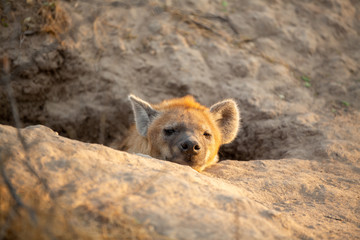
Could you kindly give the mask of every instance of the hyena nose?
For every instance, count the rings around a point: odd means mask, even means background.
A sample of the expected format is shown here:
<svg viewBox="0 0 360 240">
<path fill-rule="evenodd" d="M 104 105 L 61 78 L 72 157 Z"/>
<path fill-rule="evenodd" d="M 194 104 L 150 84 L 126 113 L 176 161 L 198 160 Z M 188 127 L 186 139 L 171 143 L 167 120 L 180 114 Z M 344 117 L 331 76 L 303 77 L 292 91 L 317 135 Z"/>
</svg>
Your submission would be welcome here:
<svg viewBox="0 0 360 240">
<path fill-rule="evenodd" d="M 185 140 L 184 142 L 180 143 L 179 148 L 183 153 L 191 154 L 195 155 L 198 154 L 201 148 L 198 142 L 197 141 Z"/>
</svg>

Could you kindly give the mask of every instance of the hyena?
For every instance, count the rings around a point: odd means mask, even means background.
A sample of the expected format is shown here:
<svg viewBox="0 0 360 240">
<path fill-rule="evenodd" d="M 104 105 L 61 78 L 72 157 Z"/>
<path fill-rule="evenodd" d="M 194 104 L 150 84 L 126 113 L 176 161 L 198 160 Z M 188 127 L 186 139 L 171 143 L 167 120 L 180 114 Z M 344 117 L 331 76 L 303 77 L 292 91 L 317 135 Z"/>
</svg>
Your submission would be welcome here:
<svg viewBox="0 0 360 240">
<path fill-rule="evenodd" d="M 210 166 L 218 161 L 218 151 L 220 146 L 231 142 L 236 137 L 240 124 L 240 112 L 234 100 L 229 99 L 219 102 L 208 108 L 200 104 L 191 96 L 187 96 L 163 101 L 159 104 L 151 104 L 133 95 L 129 95 L 129 99 L 131 103 L 135 119 L 135 125 L 130 128 L 129 133 L 120 146 L 120 149 L 128 152 L 144 154 L 156 158 L 190 166 L 199 172 Z"/>
</svg>

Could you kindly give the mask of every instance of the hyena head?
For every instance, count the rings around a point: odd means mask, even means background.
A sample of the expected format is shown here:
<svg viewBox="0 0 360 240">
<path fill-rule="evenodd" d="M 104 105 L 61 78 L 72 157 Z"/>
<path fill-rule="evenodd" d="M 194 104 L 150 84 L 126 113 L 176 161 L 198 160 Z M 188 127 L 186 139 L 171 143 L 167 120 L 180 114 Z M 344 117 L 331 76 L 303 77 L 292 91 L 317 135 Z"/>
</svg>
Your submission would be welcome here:
<svg viewBox="0 0 360 240">
<path fill-rule="evenodd" d="M 181 164 L 188 165 L 198 171 L 202 171 L 205 167 L 209 166 L 217 162 L 218 158 L 217 154 L 220 146 L 230 142 L 236 137 L 239 128 L 240 114 L 235 101 L 230 99 L 222 101 L 208 108 L 199 104 L 190 96 L 163 101 L 162 103 L 155 105 L 150 104 L 130 94 L 129 98 L 131 102 L 135 117 L 136 127 L 139 134 L 146 138 L 149 151 L 147 154 L 153 157 L 174 162 Z"/>
</svg>

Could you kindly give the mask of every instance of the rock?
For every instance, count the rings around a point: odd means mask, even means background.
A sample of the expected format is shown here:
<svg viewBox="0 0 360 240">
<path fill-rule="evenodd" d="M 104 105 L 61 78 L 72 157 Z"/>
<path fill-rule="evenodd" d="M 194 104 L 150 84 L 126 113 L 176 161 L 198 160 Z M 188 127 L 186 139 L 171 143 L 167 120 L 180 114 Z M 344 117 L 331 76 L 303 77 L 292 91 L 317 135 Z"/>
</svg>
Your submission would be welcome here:
<svg viewBox="0 0 360 240">
<path fill-rule="evenodd" d="M 64 60 L 63 58 L 57 50 L 54 50 L 54 51 L 43 53 L 38 54 L 34 59 L 35 63 L 36 63 L 40 70 L 48 71 L 57 69 L 63 64 Z"/>
<path fill-rule="evenodd" d="M 110 213 L 112 209 L 130 217 L 142 224 L 145 229 L 153 229 L 159 235 L 177 239 L 229 239 L 239 234 L 244 238 L 262 239 L 266 237 L 287 238 L 291 236 L 291 232 L 281 226 L 281 221 L 286 221 L 281 216 L 270 218 L 264 213 L 272 212 L 260 204 L 247 198 L 242 190 L 228 183 L 202 175 L 188 167 L 154 159 L 144 158 L 116 151 L 103 146 L 87 144 L 61 137 L 46 127 L 36 126 L 20 130 L 26 142 L 31 145 L 28 153 L 29 163 L 48 184 L 56 199 L 56 204 L 60 204 L 75 218 L 81 217 L 77 213 L 78 208 L 85 208 L 89 215 L 88 224 L 83 222 L 81 227 L 90 228 L 91 223 L 97 223 L 100 227 L 91 230 L 101 232 L 101 228 L 107 224 L 107 218 L 116 224 L 117 218 L 114 214 L 104 215 L 105 219 L 100 218 L 101 213 Z M 6 151 L 12 157 L 6 161 L 5 169 L 13 183 L 23 182 L 21 185 L 15 184 L 16 188 L 27 189 L 28 193 L 37 187 L 36 179 L 26 180 L 35 177 L 28 174 L 18 154 L 23 153 L 22 146 L 17 137 L 15 129 L 11 127 L 1 126 L 1 153 L 3 157 Z M 4 188 L 3 181 L 0 188 Z"/>
<path fill-rule="evenodd" d="M 0 154 L 6 174 L 28 207 L 35 210 L 35 216 L 39 219 L 49 215 L 62 221 L 63 226 L 73 225 L 65 232 L 73 231 L 74 237 L 82 229 L 86 237 L 97 236 L 119 238 L 119 229 L 131 229 L 133 236 L 143 234 L 151 239 L 301 239 L 355 236 L 359 231 L 356 214 L 352 209 L 356 208 L 358 199 L 354 196 L 360 191 L 359 171 L 352 171 L 351 166 L 345 165 L 335 168 L 330 164 L 294 159 L 283 159 L 279 161 L 254 161 L 250 162 L 224 161 L 200 174 L 189 167 L 151 158 L 146 158 L 114 150 L 101 145 L 84 143 L 62 137 L 48 128 L 40 125 L 28 127 L 19 131 L 26 142 L 28 151 L 24 151 L 14 127 L 0 125 Z M 27 229 L 10 225 L 10 233 L 21 235 L 23 231 L 40 231 L 40 234 L 55 234 L 57 224 L 53 222 L 46 222 L 47 233 L 34 227 Z M 3 193 L 0 223 L 9 215 L 11 198 L 2 179 L 0 189 Z M 44 192 L 36 177 L 27 170 L 24 160 L 30 165 L 51 191 L 51 198 Z M 15 220 L 24 225 L 28 224 L 29 218 L 15 216 Z M 38 206 L 38 204 L 46 202 L 46 208 Z"/>
</svg>

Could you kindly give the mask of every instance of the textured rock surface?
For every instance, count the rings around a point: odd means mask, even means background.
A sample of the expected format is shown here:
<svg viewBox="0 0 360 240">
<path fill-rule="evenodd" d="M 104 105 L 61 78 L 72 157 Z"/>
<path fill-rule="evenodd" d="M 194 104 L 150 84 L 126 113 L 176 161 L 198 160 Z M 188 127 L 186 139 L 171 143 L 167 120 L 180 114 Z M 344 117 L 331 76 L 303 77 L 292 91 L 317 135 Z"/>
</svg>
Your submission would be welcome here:
<svg viewBox="0 0 360 240">
<path fill-rule="evenodd" d="M 39 125 L 20 130 L 29 148 L 26 155 L 15 129 L 9 126 L 0 126 L 0 154 L 5 164 L 5 172 L 16 188 L 21 189 L 20 196 L 27 196 L 40 186 L 34 175 L 30 174 L 22 161 L 27 155 L 29 164 L 48 185 L 51 190 L 53 198 L 46 205 L 60 205 L 62 209 L 51 217 L 59 218 L 65 214 L 74 228 L 81 228 L 89 231 L 87 237 L 111 236 L 117 238 L 121 236 L 114 230 L 121 225 L 124 218 L 130 219 L 139 225 L 135 231 L 145 231 L 149 239 L 167 238 L 174 239 L 273 239 L 356 238 L 360 233 L 359 211 L 360 181 L 359 164 L 333 163 L 293 159 L 248 162 L 224 161 L 202 173 L 198 173 L 189 167 L 150 158 L 144 158 L 122 152 L 100 145 L 83 143 L 61 137 L 48 128 Z M 6 198 L 2 204 L 2 216 L 9 214 L 9 209 L 3 207 L 10 198 Z M 26 205 L 33 207 L 31 199 L 24 197 Z M 36 196 L 40 199 L 47 198 L 45 193 Z M 103 235 L 103 228 L 107 229 L 108 235 Z M 2 180 L 0 187 L 4 191 L 5 186 Z"/>
<path fill-rule="evenodd" d="M 29 162 L 42 178 L 46 181 L 53 192 L 57 203 L 76 214 L 78 209 L 87 209 L 88 222 L 98 221 L 99 228 L 94 230 L 100 232 L 102 225 L 106 225 L 106 219 L 112 219 L 116 224 L 116 217 L 113 212 L 120 213 L 130 216 L 146 228 L 151 229 L 160 235 L 178 239 L 230 239 L 238 235 L 244 238 L 287 238 L 293 235 L 292 229 L 296 225 L 285 228 L 282 223 L 290 224 L 280 213 L 270 210 L 263 205 L 248 198 L 243 190 L 221 180 L 205 176 L 187 167 L 154 159 L 143 158 L 116 151 L 100 145 L 91 145 L 60 137 L 49 129 L 41 126 L 36 126 L 21 130 L 26 142 L 31 145 L 28 152 Z M 20 161 L 23 151 L 15 130 L 11 127 L 1 126 L 1 153 L 6 152 L 12 156 L 7 160 L 5 169 L 10 179 L 16 183 L 16 187 L 26 188 L 29 192 L 37 185 L 32 181 L 28 181 L 28 175 Z"/>
</svg>

